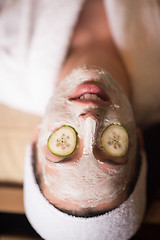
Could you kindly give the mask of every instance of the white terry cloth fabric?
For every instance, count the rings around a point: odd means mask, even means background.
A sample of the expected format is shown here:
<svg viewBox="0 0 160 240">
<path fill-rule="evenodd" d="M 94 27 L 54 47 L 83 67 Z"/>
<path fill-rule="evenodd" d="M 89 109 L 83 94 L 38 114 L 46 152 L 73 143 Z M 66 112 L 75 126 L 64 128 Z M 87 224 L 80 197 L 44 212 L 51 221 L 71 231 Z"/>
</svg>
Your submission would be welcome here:
<svg viewBox="0 0 160 240">
<path fill-rule="evenodd" d="M 42 115 L 48 100 L 54 89 L 58 74 L 67 52 L 70 40 L 81 9 L 85 0 L 15 0 L 0 0 L 0 98 L 0 102 L 27 112 Z M 138 1 L 118 0 L 103 0 L 105 7 L 106 13 L 114 40 L 128 71 L 132 81 L 134 106 L 138 123 L 152 122 L 150 118 L 156 118 L 155 115 L 160 109 L 160 96 L 159 92 L 160 86 L 160 70 L 159 66 L 160 62 L 160 11 L 159 0 L 144 0 Z"/>
<path fill-rule="evenodd" d="M 30 145 L 27 151 L 25 170 L 24 189 L 24 203 L 27 217 L 33 227 L 40 235 L 43 239 L 50 240 L 54 239 L 59 240 L 107 240 L 126 240 L 131 238 L 136 232 L 140 226 L 144 215 L 146 201 L 145 198 L 146 190 L 145 192 L 146 180 L 146 157 L 144 152 L 143 154 L 141 168 L 139 176 L 133 192 L 126 201 L 121 204 L 120 206 L 113 210 L 100 216 L 88 218 L 76 217 L 69 215 L 58 210 L 46 200 L 40 191 L 35 179 L 33 171 L 32 162 L 32 149 Z"/>
<path fill-rule="evenodd" d="M 0 102 L 23 111 L 40 115 L 43 115 L 47 103 L 53 92 L 61 66 L 65 57 L 72 32 L 84 0 L 57 0 L 16 0 L 7 0 L 6 2 L 0 0 L 0 83 Z"/>
<path fill-rule="evenodd" d="M 105 0 L 106 10 L 113 38 L 123 60 L 131 79 L 133 91 L 133 103 L 137 122 L 140 123 L 148 125 L 156 121 L 160 121 L 160 58 L 160 0 L 136 0 L 132 1 L 124 0 Z"/>
</svg>

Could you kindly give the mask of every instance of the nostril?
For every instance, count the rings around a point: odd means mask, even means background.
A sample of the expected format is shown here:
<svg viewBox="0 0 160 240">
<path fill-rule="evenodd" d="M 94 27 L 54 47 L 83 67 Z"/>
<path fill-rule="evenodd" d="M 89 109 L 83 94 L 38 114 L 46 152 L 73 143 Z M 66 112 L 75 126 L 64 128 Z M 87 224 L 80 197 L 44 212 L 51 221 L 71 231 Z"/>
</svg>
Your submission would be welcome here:
<svg viewBox="0 0 160 240">
<path fill-rule="evenodd" d="M 95 120 L 99 119 L 98 120 L 100 119 L 100 116 L 97 114 L 89 112 L 90 113 L 87 113 L 79 115 L 79 117 L 80 117 L 84 120 L 85 120 L 89 117 L 90 117 Z"/>
</svg>

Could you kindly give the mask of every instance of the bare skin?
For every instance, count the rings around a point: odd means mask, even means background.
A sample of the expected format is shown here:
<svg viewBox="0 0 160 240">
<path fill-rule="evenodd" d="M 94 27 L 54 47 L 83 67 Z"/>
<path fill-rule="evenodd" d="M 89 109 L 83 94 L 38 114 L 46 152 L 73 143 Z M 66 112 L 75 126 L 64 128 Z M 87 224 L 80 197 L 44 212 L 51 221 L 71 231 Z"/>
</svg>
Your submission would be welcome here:
<svg viewBox="0 0 160 240">
<path fill-rule="evenodd" d="M 68 52 L 60 73 L 58 82 L 60 82 L 65 76 L 71 72 L 71 70 L 82 65 L 93 65 L 101 67 L 110 72 L 113 77 L 117 80 L 129 98 L 130 100 L 131 96 L 130 83 L 128 75 L 124 65 L 120 56 L 113 41 L 107 18 L 102 0 L 95 0 L 91 1 L 86 1 L 80 14 L 76 27 L 75 27 Z"/>
</svg>

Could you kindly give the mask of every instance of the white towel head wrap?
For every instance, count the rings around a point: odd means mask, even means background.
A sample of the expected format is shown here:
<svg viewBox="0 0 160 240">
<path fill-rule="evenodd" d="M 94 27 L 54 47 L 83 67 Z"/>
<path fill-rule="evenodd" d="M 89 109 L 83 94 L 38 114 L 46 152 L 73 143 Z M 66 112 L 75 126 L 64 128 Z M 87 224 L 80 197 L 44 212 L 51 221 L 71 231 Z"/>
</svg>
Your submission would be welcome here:
<svg viewBox="0 0 160 240">
<path fill-rule="evenodd" d="M 138 179 L 136 184 L 134 190 L 127 200 L 115 209 L 104 214 L 99 216 L 86 218 L 82 217 L 75 217 L 62 212 L 57 209 L 51 204 L 49 203 L 40 191 L 35 178 L 32 165 L 32 150 L 31 145 L 27 152 L 25 167 L 24 190 L 24 202 L 26 214 L 29 221 L 33 227 L 40 235 L 43 239 L 50 240 L 100 240 L 126 240 L 131 238 L 136 232 L 140 226 L 144 215 L 146 199 L 145 197 L 146 191 L 145 192 L 146 184 L 146 157 L 144 152 L 142 158 L 142 162 L 140 171 Z"/>
</svg>

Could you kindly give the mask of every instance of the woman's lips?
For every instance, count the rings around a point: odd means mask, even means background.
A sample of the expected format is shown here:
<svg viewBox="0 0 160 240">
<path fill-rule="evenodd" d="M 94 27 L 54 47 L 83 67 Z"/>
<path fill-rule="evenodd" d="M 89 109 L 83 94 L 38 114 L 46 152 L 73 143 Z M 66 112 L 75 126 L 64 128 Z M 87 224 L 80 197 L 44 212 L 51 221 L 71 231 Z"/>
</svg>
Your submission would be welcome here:
<svg viewBox="0 0 160 240">
<path fill-rule="evenodd" d="M 71 95 L 69 100 L 79 102 L 77 103 L 88 104 L 94 104 L 103 105 L 109 102 L 109 99 L 107 95 L 97 84 L 93 83 L 86 83 L 78 86 L 72 95 Z"/>
</svg>

